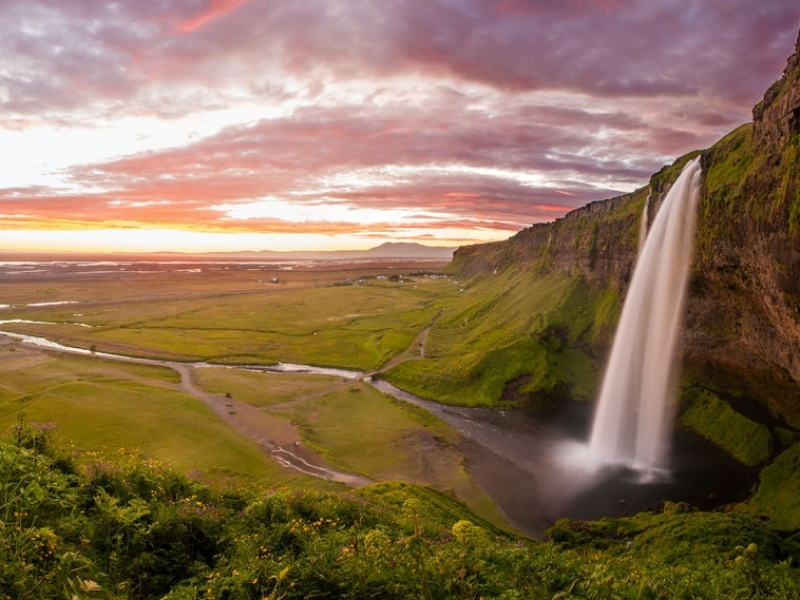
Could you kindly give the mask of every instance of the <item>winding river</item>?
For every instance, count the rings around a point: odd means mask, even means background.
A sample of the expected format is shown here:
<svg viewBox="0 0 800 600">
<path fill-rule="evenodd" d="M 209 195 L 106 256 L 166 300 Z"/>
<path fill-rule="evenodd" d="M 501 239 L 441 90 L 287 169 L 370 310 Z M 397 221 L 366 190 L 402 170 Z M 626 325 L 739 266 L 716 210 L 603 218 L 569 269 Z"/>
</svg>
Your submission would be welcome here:
<svg viewBox="0 0 800 600">
<path fill-rule="evenodd" d="M 205 392 L 192 379 L 193 368 L 233 368 L 290 373 L 310 373 L 336 376 L 345 380 L 360 380 L 397 399 L 423 408 L 444 421 L 461 434 L 459 449 L 466 458 L 467 469 L 495 503 L 509 523 L 527 535 L 541 539 L 546 528 L 560 517 L 583 519 L 628 515 L 647 509 L 660 510 L 666 500 L 687 502 L 702 508 L 709 508 L 740 499 L 741 490 L 749 490 L 751 475 L 723 454 L 693 435 L 678 430 L 673 440 L 671 461 L 672 469 L 670 478 L 643 484 L 635 474 L 620 468 L 592 474 L 566 459 L 587 435 L 591 406 L 570 402 L 554 414 L 542 416 L 521 412 L 447 406 L 423 399 L 403 391 L 380 379 L 380 375 L 356 371 L 280 363 L 271 366 L 221 365 L 176 362 L 100 352 L 60 344 L 46 338 L 0 330 L 0 335 L 53 351 L 95 356 L 99 358 L 167 367 L 180 373 L 180 389 L 202 401 L 239 432 L 253 440 L 282 465 L 306 474 L 357 486 L 372 483 L 368 478 L 333 468 L 317 455 L 295 441 L 300 437 L 290 425 L 245 402 Z"/>
</svg>

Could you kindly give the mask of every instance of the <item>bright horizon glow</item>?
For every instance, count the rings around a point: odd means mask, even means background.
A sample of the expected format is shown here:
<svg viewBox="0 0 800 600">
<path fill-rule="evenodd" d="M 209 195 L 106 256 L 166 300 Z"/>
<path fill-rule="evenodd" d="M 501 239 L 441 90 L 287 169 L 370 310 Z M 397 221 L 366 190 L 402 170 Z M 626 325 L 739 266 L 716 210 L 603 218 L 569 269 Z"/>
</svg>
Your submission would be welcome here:
<svg viewBox="0 0 800 600">
<path fill-rule="evenodd" d="M 489 230 L 468 239 L 458 237 L 458 231 L 444 231 L 444 237 L 433 239 L 423 237 L 424 233 L 406 238 L 396 236 L 376 237 L 312 234 L 215 233 L 186 231 L 171 229 L 150 230 L 134 229 L 108 229 L 104 230 L 28 230 L 24 231 L 0 230 L 0 237 L 4 242 L 0 251 L 55 253 L 131 253 L 174 252 L 197 253 L 255 251 L 313 251 L 366 250 L 388 242 L 413 241 L 428 246 L 454 247 L 476 243 L 498 241 Z"/>
<path fill-rule="evenodd" d="M 550 221 L 590 202 L 610 198 L 645 185 L 652 174 L 681 155 L 708 146 L 751 117 L 751 108 L 780 74 L 796 38 L 800 9 L 795 0 L 771 0 L 769 9 L 739 0 L 735 8 L 679 0 L 666 8 L 660 1 L 616 2 L 573 0 L 544 7 L 537 2 L 476 0 L 353 4 L 345 0 L 272 3 L 241 0 L 183 2 L 6 0 L 0 10 L 0 250 L 103 252 L 367 249 L 388 241 L 412 241 L 428 245 L 453 246 L 502 240 L 535 223 Z"/>
</svg>

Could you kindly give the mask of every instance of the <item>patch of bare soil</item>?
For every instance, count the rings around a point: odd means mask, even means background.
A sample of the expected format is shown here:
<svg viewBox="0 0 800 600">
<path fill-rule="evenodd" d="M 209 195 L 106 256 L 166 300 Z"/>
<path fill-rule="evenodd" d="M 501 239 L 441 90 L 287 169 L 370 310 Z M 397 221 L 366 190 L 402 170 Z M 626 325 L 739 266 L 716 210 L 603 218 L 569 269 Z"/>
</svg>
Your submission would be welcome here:
<svg viewBox="0 0 800 600">
<path fill-rule="evenodd" d="M 268 454 L 283 466 L 312 476 L 343 483 L 355 487 L 366 485 L 373 482 L 365 477 L 335 469 L 326 463 L 318 455 L 299 443 L 300 437 L 297 431 L 289 422 L 269 414 L 265 411 L 248 403 L 230 397 L 207 393 L 195 384 L 191 367 L 179 364 L 169 364 L 181 375 L 180 390 L 202 401 L 208 406 L 225 422 L 239 433 L 254 441 Z"/>
</svg>

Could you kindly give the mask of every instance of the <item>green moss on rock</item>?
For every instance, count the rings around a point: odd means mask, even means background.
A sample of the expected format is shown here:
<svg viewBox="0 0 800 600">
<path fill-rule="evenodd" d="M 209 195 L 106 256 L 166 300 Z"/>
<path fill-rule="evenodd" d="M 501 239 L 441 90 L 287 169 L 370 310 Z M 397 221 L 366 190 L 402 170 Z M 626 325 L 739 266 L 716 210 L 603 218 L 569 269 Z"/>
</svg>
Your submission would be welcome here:
<svg viewBox="0 0 800 600">
<path fill-rule="evenodd" d="M 747 509 L 770 517 L 772 526 L 779 529 L 790 530 L 800 528 L 800 444 L 795 444 L 781 454 L 769 465 L 760 472 L 760 482 L 756 493 L 747 505 Z"/>
<path fill-rule="evenodd" d="M 774 439 L 768 428 L 764 425 L 753 421 L 740 414 L 713 392 L 705 389 L 693 388 L 683 394 L 683 399 L 689 406 L 680 417 L 680 423 L 719 447 L 738 461 L 749 466 L 757 465 L 767 460 L 772 454 Z"/>
</svg>

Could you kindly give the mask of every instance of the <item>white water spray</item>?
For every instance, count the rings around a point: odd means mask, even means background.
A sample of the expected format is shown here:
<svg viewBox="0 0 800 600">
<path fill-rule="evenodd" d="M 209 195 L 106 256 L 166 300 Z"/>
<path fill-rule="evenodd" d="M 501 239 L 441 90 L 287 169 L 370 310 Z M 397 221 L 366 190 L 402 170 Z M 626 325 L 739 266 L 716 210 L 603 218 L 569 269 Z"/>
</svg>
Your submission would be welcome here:
<svg viewBox="0 0 800 600">
<path fill-rule="evenodd" d="M 696 210 L 701 178 L 700 158 L 688 163 L 666 196 L 641 249 L 624 305 L 595 413 L 589 444 L 589 450 L 594 462 L 622 465 L 638 470 L 647 478 L 667 470 L 666 459 L 672 423 L 670 381 L 688 278 L 694 235 Z"/>
</svg>

